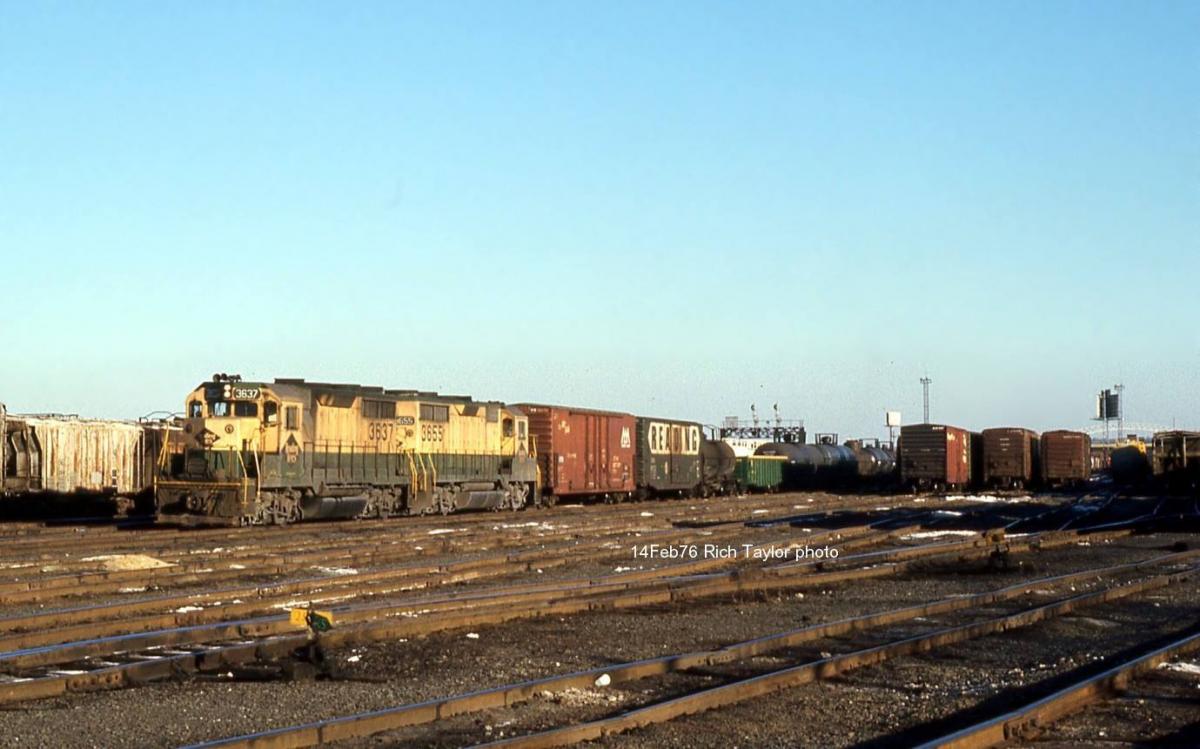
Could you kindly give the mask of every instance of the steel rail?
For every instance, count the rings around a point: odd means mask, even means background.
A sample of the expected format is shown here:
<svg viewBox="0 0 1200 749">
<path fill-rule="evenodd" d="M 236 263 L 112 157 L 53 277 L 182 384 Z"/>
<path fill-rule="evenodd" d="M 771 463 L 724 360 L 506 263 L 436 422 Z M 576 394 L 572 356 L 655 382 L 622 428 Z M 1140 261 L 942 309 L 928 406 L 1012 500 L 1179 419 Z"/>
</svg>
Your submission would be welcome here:
<svg viewBox="0 0 1200 749">
<path fill-rule="evenodd" d="M 144 617 L 139 619 L 85 624 L 63 629 L 37 631 L 0 638 L 0 666 L 19 667 L 65 663 L 81 658 L 161 645 L 199 644 L 238 637 L 280 634 L 297 630 L 284 615 L 273 615 L 229 621 L 230 615 L 278 607 L 278 602 L 294 600 L 296 592 L 291 590 L 288 595 L 190 612 Z M 626 590 L 664 578 L 683 580 L 713 566 L 713 562 L 729 565 L 731 560 L 704 560 L 700 562 L 666 566 L 655 569 L 549 583 L 527 583 L 501 588 L 384 604 L 336 607 L 338 618 L 346 623 L 406 614 L 415 610 L 443 612 L 493 603 L 529 603 L 548 600 L 579 591 L 589 594 Z M 424 581 L 406 577 L 401 587 L 369 591 L 375 596 L 478 579 L 485 576 L 468 565 L 465 573 L 452 574 L 444 573 Z M 505 574 L 534 565 L 551 566 L 544 560 L 518 559 L 515 568 L 503 568 L 491 574 Z M 310 597 L 305 603 L 346 599 L 344 595 L 321 593 Z M 826 532 L 806 541 L 836 541 L 840 532 Z M 894 533 L 866 537 L 863 541 L 883 541 Z M 336 583 L 350 576 L 319 578 Z M 85 638 L 82 642 L 63 641 L 73 635 Z M 755 548 L 785 544 L 770 542 Z"/>
<path fill-rule="evenodd" d="M 936 648 L 1031 625 L 1073 612 L 1081 607 L 1105 603 L 1154 590 L 1189 579 L 1197 570 L 1193 568 L 1189 571 L 1150 578 L 1139 582 L 1079 595 L 1012 614 L 953 627 L 819 660 L 706 689 L 630 711 L 618 716 L 487 743 L 479 746 L 536 749 L 565 746 L 672 720 L 676 718 L 734 704 L 899 657 L 930 651 Z"/>
<path fill-rule="evenodd" d="M 803 643 L 935 615 L 990 605 L 1018 598 L 1037 588 L 1063 585 L 1090 578 L 1098 578 L 1186 560 L 1200 555 L 1200 550 L 1166 555 L 1139 562 L 1092 569 L 1031 580 L 970 596 L 946 598 L 924 604 L 868 614 L 782 632 L 736 643 L 714 650 L 690 652 L 604 666 L 560 675 L 500 686 L 450 697 L 317 721 L 311 723 L 207 742 L 194 746 L 230 749 L 277 749 L 281 747 L 301 747 L 366 736 L 410 726 L 433 722 L 464 713 L 510 706 L 525 701 L 542 692 L 592 687 L 598 677 L 607 676 L 611 683 L 622 683 L 674 672 L 738 661 Z"/>
<path fill-rule="evenodd" d="M 1097 674 L 1020 708 L 921 745 L 919 749 L 977 749 L 994 746 L 1008 741 L 1032 738 L 1063 717 L 1102 700 L 1107 696 L 1125 691 L 1132 679 L 1178 656 L 1200 650 L 1200 632 L 1177 640 Z"/>
<path fill-rule="evenodd" d="M 819 565 L 786 565 L 755 571 L 739 570 L 671 578 L 637 586 L 631 583 L 613 590 L 598 590 L 592 585 L 575 586 L 558 598 L 524 594 L 504 598 L 504 590 L 490 601 L 476 599 L 477 607 L 464 608 L 449 600 L 437 616 L 413 615 L 412 604 L 342 612 L 339 617 L 360 623 L 323 634 L 323 641 L 330 646 L 415 637 L 451 629 L 503 623 L 525 618 L 571 615 L 593 610 L 612 610 L 746 593 L 809 587 L 895 575 L 918 563 L 939 558 L 959 561 L 993 555 L 995 544 L 976 542 L 975 548 L 961 548 L 963 544 L 930 544 L 927 556 L 887 564 L 881 563 L 829 572 L 817 572 Z M 227 630 L 230 636 L 261 638 L 203 648 L 198 651 L 163 655 L 152 660 L 114 665 L 79 674 L 57 675 L 0 684 L 0 704 L 43 698 L 69 692 L 125 686 L 190 671 L 219 669 L 234 664 L 283 658 L 307 642 L 306 634 L 269 634 L 271 627 L 283 627 L 286 623 L 267 623 Z M 128 651 L 117 645 L 118 637 L 106 641 L 69 643 L 61 649 L 47 648 L 5 656 L 8 661 L 51 662 L 65 656 L 113 654 Z M 186 628 L 157 634 L 169 644 L 186 643 L 191 636 Z M 1009 551 L 1027 551 L 1044 546 L 1040 539 L 1022 539 L 1023 543 L 1008 545 Z M 1073 539 L 1059 538 L 1056 543 L 1070 543 Z M 422 603 L 422 610 L 436 608 Z"/>
</svg>

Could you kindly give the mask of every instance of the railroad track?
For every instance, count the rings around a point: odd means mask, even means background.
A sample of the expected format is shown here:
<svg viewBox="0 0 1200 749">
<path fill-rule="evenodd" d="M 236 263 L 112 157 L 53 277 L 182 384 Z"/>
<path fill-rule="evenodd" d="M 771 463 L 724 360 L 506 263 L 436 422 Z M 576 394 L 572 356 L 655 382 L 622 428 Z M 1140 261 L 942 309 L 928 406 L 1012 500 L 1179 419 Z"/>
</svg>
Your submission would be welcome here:
<svg viewBox="0 0 1200 749">
<path fill-rule="evenodd" d="M 1200 651 L 1200 632 L 1191 632 L 1163 645 L 1147 648 L 1144 653 L 1113 666 L 1097 674 L 1082 679 L 1043 698 L 938 739 L 922 744 L 920 749 L 977 749 L 996 746 L 1007 742 L 1037 739 L 1056 722 L 1073 713 L 1126 691 L 1134 679 L 1181 656 Z"/>
<path fill-rule="evenodd" d="M 702 670 L 711 675 L 714 667 L 729 666 L 827 638 L 1012 602 L 1051 589 L 1061 590 L 1074 583 L 1103 581 L 1109 583 L 1092 592 L 1066 596 L 1049 603 L 981 620 L 888 640 L 884 643 L 745 678 L 732 678 L 717 687 L 705 688 L 636 708 L 615 716 L 511 738 L 488 746 L 548 747 L 569 745 L 740 702 L 893 658 L 1033 624 L 1080 609 L 1166 587 L 1194 577 L 1198 550 L 1166 555 L 1141 562 L 1093 569 L 1033 580 L 966 597 L 958 596 L 911 607 L 874 613 L 755 638 L 713 650 L 683 653 L 607 666 L 490 688 L 475 692 L 209 742 L 195 746 L 235 749 L 266 749 L 311 746 L 445 721 L 466 713 L 507 708 L 555 693 L 656 678 L 667 674 Z M 1112 583 L 1113 578 L 1147 572 L 1148 577 L 1122 583 Z M 1182 565 L 1188 566 L 1168 572 L 1164 569 Z"/>
<path fill-rule="evenodd" d="M 977 539 L 948 543 L 934 543 L 849 555 L 834 565 L 823 563 L 788 563 L 757 569 L 699 574 L 712 560 L 558 583 L 514 585 L 495 590 L 374 605 L 349 606 L 335 610 L 343 625 L 325 637 L 328 645 L 413 637 L 456 628 L 500 623 L 527 617 L 575 614 L 601 608 L 627 608 L 735 594 L 801 588 L 896 574 L 911 564 L 937 559 L 985 558 L 996 553 L 998 543 L 983 536 Z M 307 641 L 283 615 L 123 635 L 98 637 L 0 654 L 0 665 L 9 675 L 9 680 L 0 684 L 0 703 L 35 699 L 67 692 L 134 684 L 184 671 L 213 670 L 234 664 L 284 658 Z M 1003 545 L 1011 553 L 1076 542 L 1075 533 L 1049 537 L 1032 537 Z M 834 539 L 836 531 L 795 539 L 767 542 L 764 547 Z M 895 535 L 876 532 L 870 543 Z"/>
<path fill-rule="evenodd" d="M 74 637 L 98 637 L 132 633 L 156 627 L 190 627 L 212 621 L 237 618 L 274 608 L 300 597 L 311 603 L 355 597 L 379 596 L 564 566 L 573 561 L 597 561 L 630 555 L 619 538 L 598 538 L 586 542 L 489 555 L 457 562 L 432 563 L 319 576 L 244 587 L 187 593 L 145 600 L 50 611 L 0 619 L 0 647 L 0 652 L 50 644 Z M 719 541 L 739 533 L 740 527 L 709 530 L 665 530 L 637 536 L 640 543 L 679 543 L 691 541 Z M 699 571 L 721 565 L 723 560 L 703 560 L 683 566 L 671 566 L 668 571 L 629 572 L 621 577 L 629 579 Z M 830 538 L 846 539 L 869 533 L 867 527 L 842 530 Z M 850 547 L 887 540 L 895 532 L 856 539 Z M 130 619 L 133 614 L 159 613 L 146 619 Z M 69 626 L 75 627 L 66 634 L 62 628 Z M 102 622 L 116 622 L 104 628 Z"/>
</svg>

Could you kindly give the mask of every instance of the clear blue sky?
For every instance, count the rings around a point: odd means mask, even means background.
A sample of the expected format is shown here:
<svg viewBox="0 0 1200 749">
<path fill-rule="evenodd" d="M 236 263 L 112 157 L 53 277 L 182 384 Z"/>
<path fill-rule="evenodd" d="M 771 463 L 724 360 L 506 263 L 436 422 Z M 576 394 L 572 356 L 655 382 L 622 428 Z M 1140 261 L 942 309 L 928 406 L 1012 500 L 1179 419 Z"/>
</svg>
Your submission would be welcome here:
<svg viewBox="0 0 1200 749">
<path fill-rule="evenodd" d="M 181 405 L 186 392 L 214 371 L 427 388 L 507 400 L 549 400 L 714 421 L 773 403 L 816 430 L 879 435 L 885 407 L 919 420 L 921 374 L 933 377 L 934 420 L 970 425 L 1084 426 L 1097 388 L 1124 381 L 1132 420 L 1200 426 L 1200 2 L 746 3 L 4 3 L 0 8 L 0 398 L 12 408 L 126 417 Z"/>
</svg>

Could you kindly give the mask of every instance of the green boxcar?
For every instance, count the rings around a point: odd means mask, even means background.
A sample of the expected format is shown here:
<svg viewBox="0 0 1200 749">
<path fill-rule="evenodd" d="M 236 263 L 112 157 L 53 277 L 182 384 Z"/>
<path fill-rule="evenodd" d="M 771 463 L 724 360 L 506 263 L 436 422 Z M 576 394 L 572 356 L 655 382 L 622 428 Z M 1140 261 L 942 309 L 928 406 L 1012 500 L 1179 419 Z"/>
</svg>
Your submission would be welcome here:
<svg viewBox="0 0 1200 749">
<path fill-rule="evenodd" d="M 748 456 L 736 458 L 734 477 L 739 488 L 760 491 L 775 491 L 782 482 L 783 465 L 787 459 L 782 456 Z"/>
</svg>

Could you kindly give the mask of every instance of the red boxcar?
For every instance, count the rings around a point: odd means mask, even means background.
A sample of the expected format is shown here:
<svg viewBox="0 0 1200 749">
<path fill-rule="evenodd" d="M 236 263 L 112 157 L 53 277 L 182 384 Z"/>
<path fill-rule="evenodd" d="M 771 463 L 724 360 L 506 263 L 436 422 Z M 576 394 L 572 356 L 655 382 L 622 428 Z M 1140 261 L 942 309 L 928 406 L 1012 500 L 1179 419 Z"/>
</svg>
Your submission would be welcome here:
<svg viewBox="0 0 1200 749">
<path fill-rule="evenodd" d="M 1051 486 L 1062 484 L 1081 484 L 1087 482 L 1091 474 L 1091 439 L 1086 433 L 1066 430 L 1055 430 L 1043 434 L 1040 441 L 1041 463 L 1041 476 L 1044 483 Z"/>
<path fill-rule="evenodd" d="M 967 430 L 951 426 L 934 424 L 915 424 L 903 426 L 901 430 L 899 453 L 902 480 L 907 484 L 919 487 L 965 487 L 971 484 L 973 463 L 977 462 L 978 443 L 975 435 Z"/>
<path fill-rule="evenodd" d="M 636 489 L 634 476 L 636 421 L 632 414 L 538 404 L 516 404 L 517 408 L 527 415 L 531 434 L 535 438 L 543 500 L 551 504 L 559 498 L 623 498 L 632 495 Z"/>
</svg>

